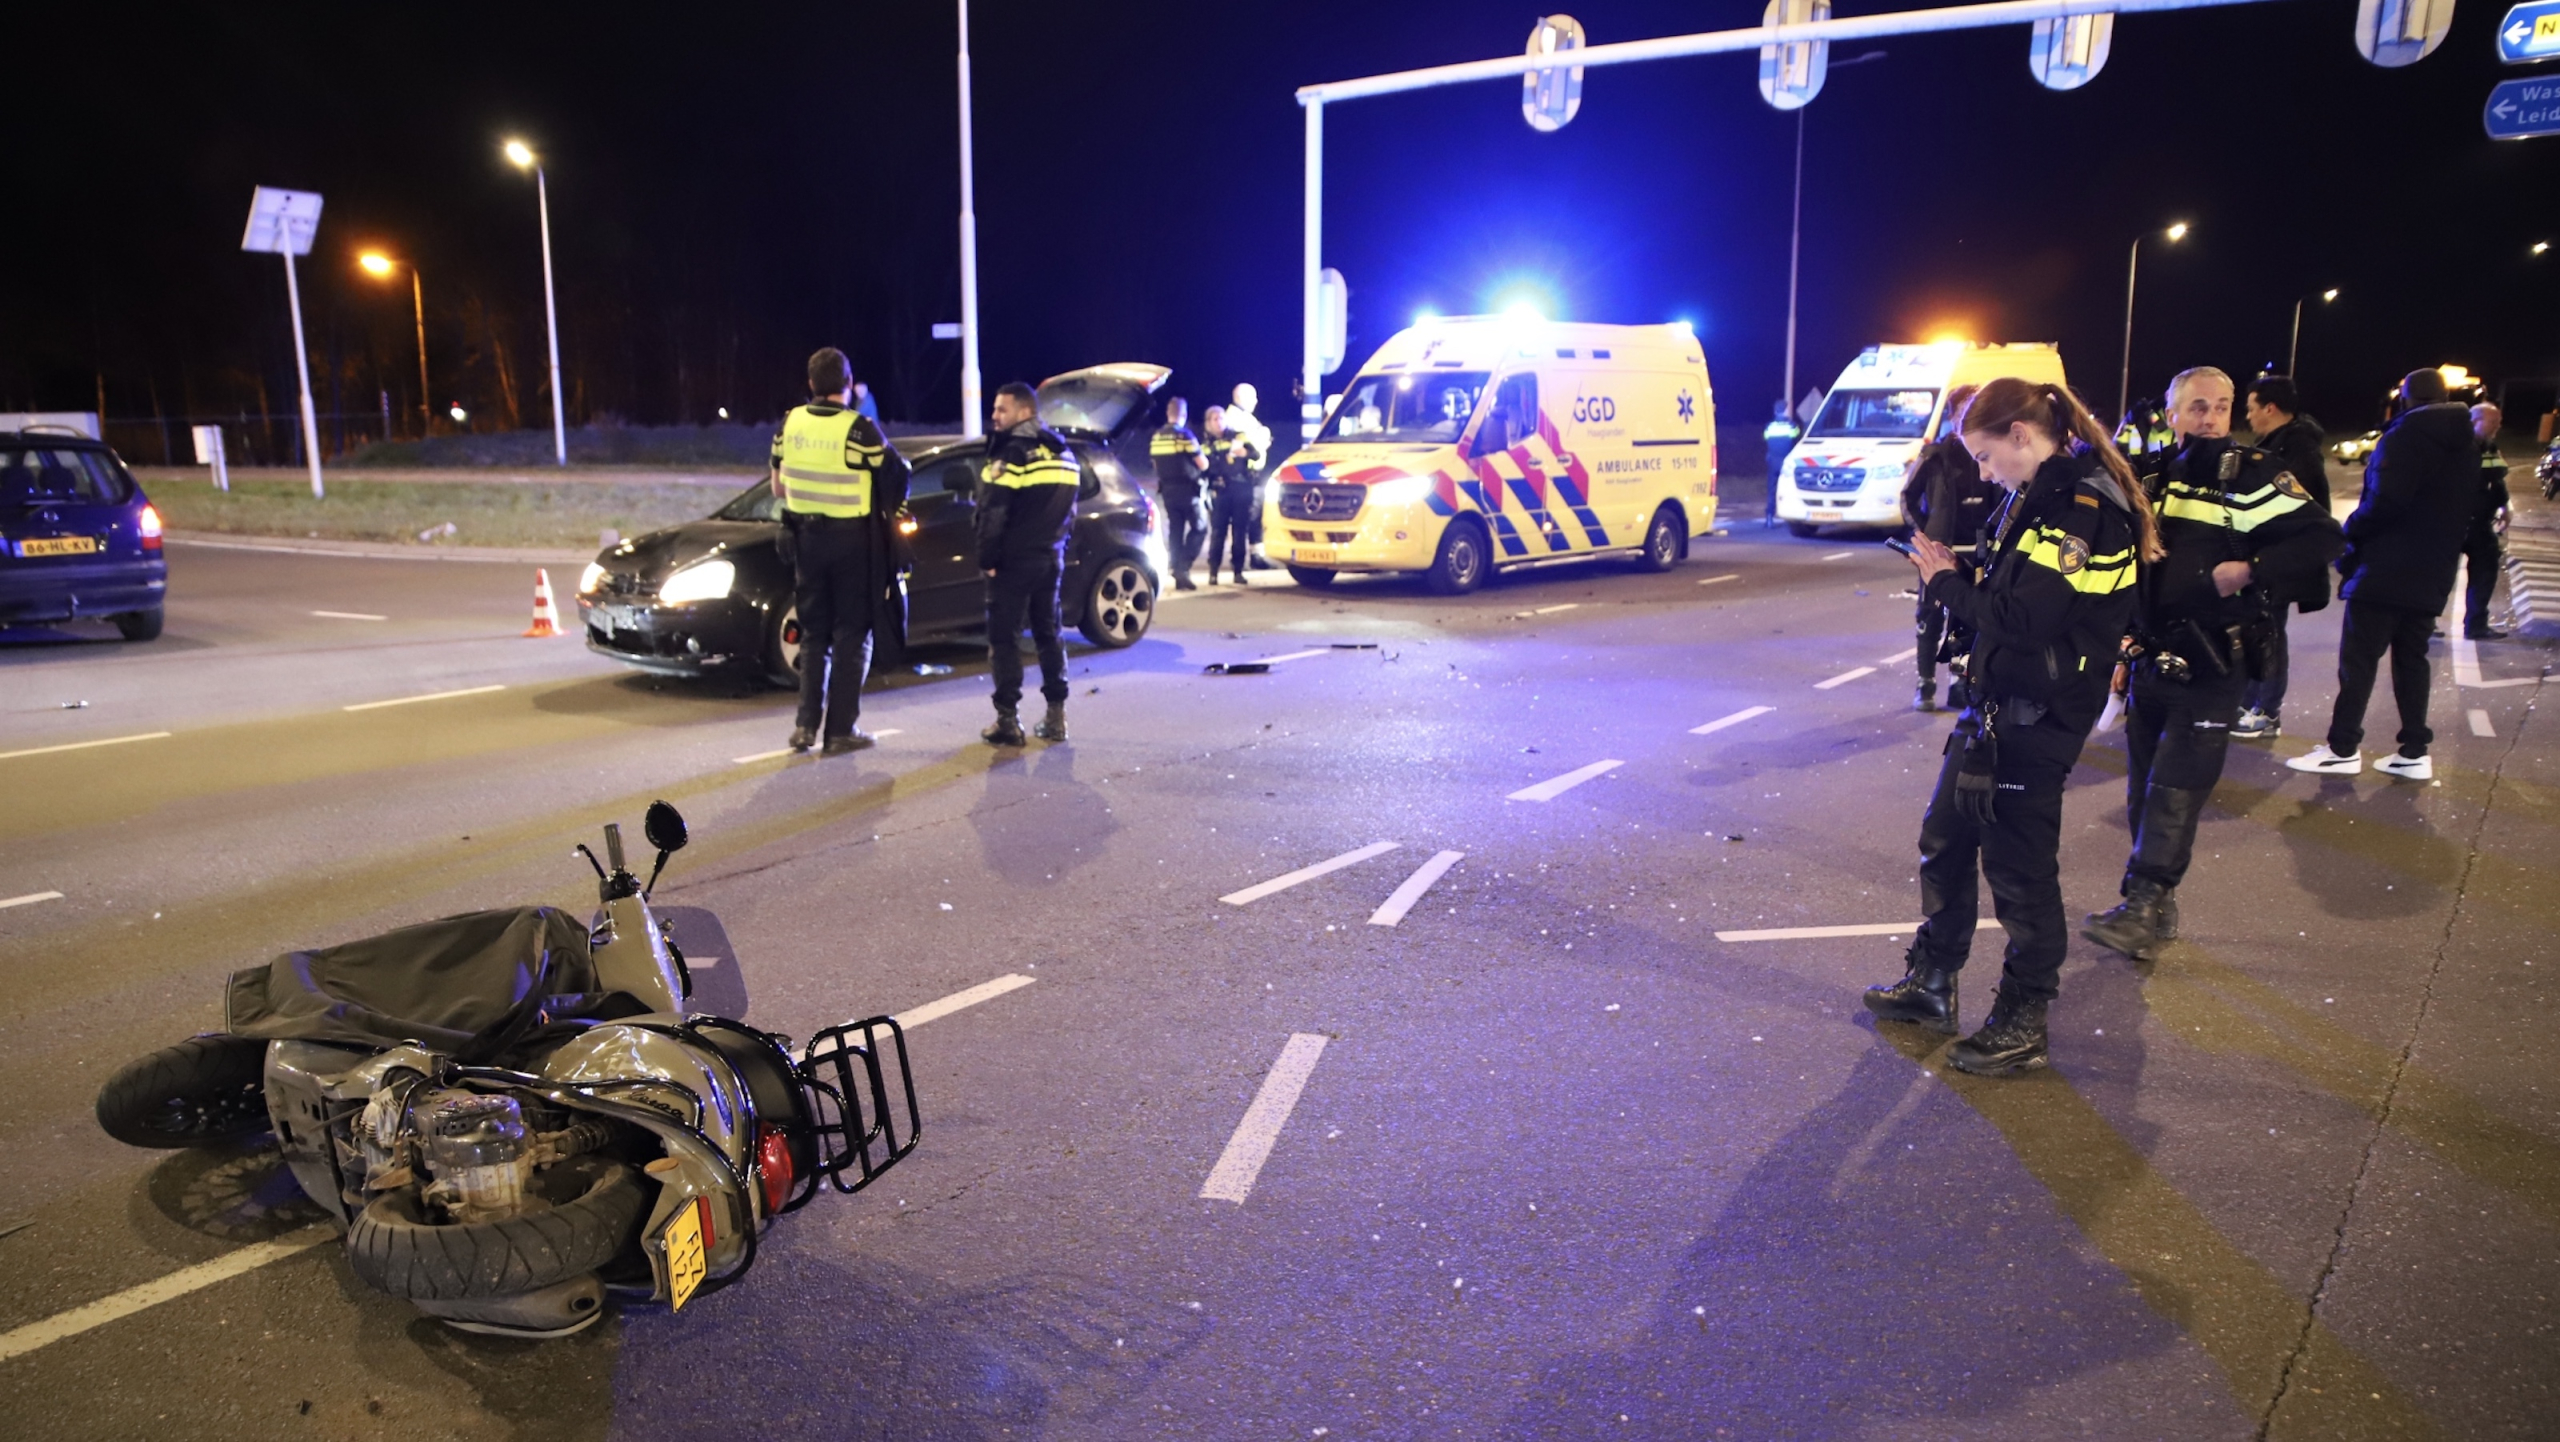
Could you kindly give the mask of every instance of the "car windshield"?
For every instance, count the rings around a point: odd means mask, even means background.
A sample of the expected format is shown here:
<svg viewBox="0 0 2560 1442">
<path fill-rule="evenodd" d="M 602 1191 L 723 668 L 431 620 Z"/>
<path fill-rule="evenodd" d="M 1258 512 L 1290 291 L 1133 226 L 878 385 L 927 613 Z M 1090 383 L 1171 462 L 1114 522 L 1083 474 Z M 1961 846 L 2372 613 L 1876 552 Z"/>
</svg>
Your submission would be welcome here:
<svg viewBox="0 0 2560 1442">
<path fill-rule="evenodd" d="M 103 451 L 81 448 L 12 448 L 0 449 L 0 504 L 116 503 L 126 499 L 128 491 L 112 458 Z"/>
<path fill-rule="evenodd" d="M 1353 382 L 1317 440 L 1430 444 L 1453 444 L 1460 436 L 1490 377 L 1488 372 L 1447 371 L 1396 375 L 1367 373 Z"/>
<path fill-rule="evenodd" d="M 1921 439 L 1939 394 L 1933 389 L 1843 389 L 1832 392 L 1808 432 L 1808 438 Z"/>
<path fill-rule="evenodd" d="M 776 522 L 780 515 L 780 500 L 772 494 L 769 482 L 759 481 L 716 511 L 713 518 L 723 520 Z"/>
</svg>

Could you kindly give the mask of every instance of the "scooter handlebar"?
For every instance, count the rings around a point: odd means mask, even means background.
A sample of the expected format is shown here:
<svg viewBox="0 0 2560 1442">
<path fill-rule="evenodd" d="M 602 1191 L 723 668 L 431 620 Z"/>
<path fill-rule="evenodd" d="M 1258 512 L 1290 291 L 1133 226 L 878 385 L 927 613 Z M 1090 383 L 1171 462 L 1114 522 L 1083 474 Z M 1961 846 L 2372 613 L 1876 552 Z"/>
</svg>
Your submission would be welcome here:
<svg viewBox="0 0 2560 1442">
<path fill-rule="evenodd" d="M 617 873 L 627 870 L 621 834 L 618 823 L 607 823 L 604 829 L 609 870 Z"/>
</svg>

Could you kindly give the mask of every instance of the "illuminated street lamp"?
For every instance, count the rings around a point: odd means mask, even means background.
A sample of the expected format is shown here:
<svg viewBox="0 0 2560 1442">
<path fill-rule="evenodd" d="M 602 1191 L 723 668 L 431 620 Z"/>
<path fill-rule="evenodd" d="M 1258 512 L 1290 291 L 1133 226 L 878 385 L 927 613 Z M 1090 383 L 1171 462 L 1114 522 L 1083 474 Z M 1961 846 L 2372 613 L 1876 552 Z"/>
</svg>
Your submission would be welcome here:
<svg viewBox="0 0 2560 1442">
<path fill-rule="evenodd" d="M 2141 242 L 2152 233 L 2147 232 L 2136 237 L 2130 250 L 2125 306 L 2122 361 L 2117 417 L 2120 423 L 2128 412 L 2130 395 L 2130 357 L 2136 283 Z M 2172 244 L 2182 241 L 2190 230 L 2189 224 L 2183 221 L 2171 224 L 2162 234 Z"/>
<path fill-rule="evenodd" d="M 431 432 L 431 406 L 426 343 L 423 324 L 422 280 L 415 264 L 407 266 L 413 282 L 413 302 L 421 386 L 420 404 L 422 424 L 422 437 Z M 369 251 L 358 256 L 360 268 L 378 279 L 388 279 L 399 267 L 399 263 L 379 252 Z"/>
<path fill-rule="evenodd" d="M 2530 254 L 2537 256 L 2547 253 L 2551 248 L 2551 243 L 2547 241 L 2539 241 L 2530 246 Z"/>
<path fill-rule="evenodd" d="M 531 171 L 536 177 L 543 259 L 549 351 L 549 373 L 554 415 L 556 462 L 564 468 L 566 464 L 565 431 L 565 411 L 561 384 L 551 244 L 548 224 L 546 176 L 535 153 L 519 139 L 508 139 L 503 146 L 508 160 L 520 169 Z"/>
<path fill-rule="evenodd" d="M 2306 295 L 2297 299 L 2293 314 L 2292 339 L 2289 348 L 2286 374 L 2297 379 L 2298 353 L 2302 314 L 2305 303 L 2310 297 Z M 2319 297 L 2324 303 L 2334 303 L 2340 293 L 2339 289 L 2332 287 L 2319 293 Z"/>
</svg>

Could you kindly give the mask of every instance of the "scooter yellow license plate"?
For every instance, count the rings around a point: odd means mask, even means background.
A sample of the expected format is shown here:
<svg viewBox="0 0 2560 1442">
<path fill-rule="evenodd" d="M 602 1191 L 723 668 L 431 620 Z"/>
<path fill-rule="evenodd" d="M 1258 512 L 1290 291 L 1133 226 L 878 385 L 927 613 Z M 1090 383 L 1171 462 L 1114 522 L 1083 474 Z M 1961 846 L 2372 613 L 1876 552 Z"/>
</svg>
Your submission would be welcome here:
<svg viewBox="0 0 2560 1442">
<path fill-rule="evenodd" d="M 711 1230 L 708 1198 L 697 1197 L 670 1220 L 663 1234 L 663 1241 L 669 1285 L 671 1310 L 681 1310 L 707 1275 L 707 1255 Z"/>
</svg>

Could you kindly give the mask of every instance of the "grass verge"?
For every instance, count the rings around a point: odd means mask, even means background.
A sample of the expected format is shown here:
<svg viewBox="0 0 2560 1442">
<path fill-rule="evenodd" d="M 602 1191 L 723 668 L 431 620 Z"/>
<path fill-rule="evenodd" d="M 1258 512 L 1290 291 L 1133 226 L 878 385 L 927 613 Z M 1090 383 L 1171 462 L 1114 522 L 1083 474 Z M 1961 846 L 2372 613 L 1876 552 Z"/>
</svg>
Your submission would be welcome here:
<svg viewBox="0 0 2560 1442">
<path fill-rule="evenodd" d="M 719 488 L 673 482 L 440 482 L 427 484 L 360 480 L 341 476 L 330 479 L 326 498 L 313 498 L 305 481 L 235 480 L 228 494 L 203 483 L 146 482 L 152 500 L 171 530 L 261 536 L 418 543 L 422 532 L 436 531 L 435 545 L 578 549 L 595 546 L 606 528 L 627 537 L 708 514 L 730 497 Z"/>
</svg>

